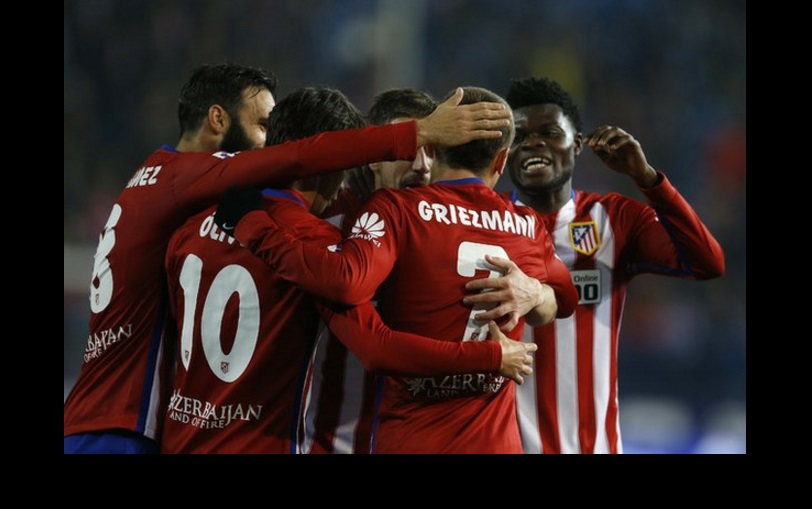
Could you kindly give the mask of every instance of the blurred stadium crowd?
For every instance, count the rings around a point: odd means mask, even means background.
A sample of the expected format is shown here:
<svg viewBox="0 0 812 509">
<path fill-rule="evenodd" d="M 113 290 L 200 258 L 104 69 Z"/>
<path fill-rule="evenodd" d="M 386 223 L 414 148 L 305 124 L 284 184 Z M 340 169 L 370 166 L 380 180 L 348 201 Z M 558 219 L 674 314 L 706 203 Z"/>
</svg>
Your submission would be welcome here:
<svg viewBox="0 0 812 509">
<path fill-rule="evenodd" d="M 665 173 L 694 207 L 726 251 L 727 274 L 722 279 L 696 284 L 642 276 L 631 288 L 621 335 L 620 374 L 621 415 L 627 452 L 746 452 L 746 4 L 744 0 L 703 1 L 591 0 L 505 2 L 497 0 L 342 0 L 234 0 L 227 2 L 207 0 L 67 0 L 64 15 L 64 105 L 65 395 L 78 371 L 87 331 L 87 282 L 99 232 L 119 191 L 145 156 L 163 143 L 177 143 L 176 97 L 191 68 L 202 63 L 232 61 L 270 68 L 280 79 L 279 98 L 300 85 L 325 84 L 341 89 L 363 112 L 375 93 L 394 86 L 414 86 L 441 97 L 457 85 L 477 85 L 504 95 L 511 78 L 545 74 L 559 81 L 578 98 L 587 132 L 600 124 L 618 125 L 639 139 L 651 164 Z M 616 191 L 643 200 L 628 180 L 605 169 L 593 155 L 584 152 L 578 161 L 575 186 L 600 192 Z M 498 187 L 510 188 L 507 175 Z"/>
</svg>

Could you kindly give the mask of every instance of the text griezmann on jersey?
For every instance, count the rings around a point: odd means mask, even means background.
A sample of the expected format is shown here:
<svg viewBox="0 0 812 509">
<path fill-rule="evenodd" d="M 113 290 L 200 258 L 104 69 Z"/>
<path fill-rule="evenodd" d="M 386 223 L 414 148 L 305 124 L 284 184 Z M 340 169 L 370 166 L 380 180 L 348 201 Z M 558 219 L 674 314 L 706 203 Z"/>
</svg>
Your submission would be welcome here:
<svg viewBox="0 0 812 509">
<path fill-rule="evenodd" d="M 530 238 L 535 238 L 536 228 L 536 217 L 532 215 L 522 215 L 506 210 L 478 211 L 451 204 L 428 203 L 422 199 L 418 204 L 418 213 L 424 221 L 435 221 L 445 225 L 458 224 L 489 230 L 496 230 L 526 236 Z"/>
</svg>

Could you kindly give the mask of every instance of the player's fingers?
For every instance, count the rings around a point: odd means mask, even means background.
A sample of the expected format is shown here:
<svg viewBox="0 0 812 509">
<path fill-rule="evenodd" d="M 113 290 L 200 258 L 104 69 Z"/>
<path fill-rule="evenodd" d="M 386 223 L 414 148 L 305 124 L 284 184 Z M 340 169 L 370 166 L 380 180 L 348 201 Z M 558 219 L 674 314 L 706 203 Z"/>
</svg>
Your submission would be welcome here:
<svg viewBox="0 0 812 509">
<path fill-rule="evenodd" d="M 508 300 L 501 295 L 502 291 L 496 291 L 494 292 L 484 292 L 467 296 L 463 298 L 463 303 L 467 305 L 482 304 L 497 303 Z"/>
<path fill-rule="evenodd" d="M 499 130 L 477 130 L 473 131 L 470 131 L 470 141 L 476 140 L 491 139 L 501 138 L 502 134 Z"/>
<path fill-rule="evenodd" d="M 527 351 L 533 353 L 531 352 L 536 352 L 538 348 L 538 345 L 534 343 L 524 343 L 527 347 Z"/>
<path fill-rule="evenodd" d="M 519 321 L 519 317 L 518 312 L 513 311 L 508 314 L 510 318 L 506 323 L 501 326 L 501 330 L 506 333 L 510 332 L 517 326 Z"/>
<path fill-rule="evenodd" d="M 596 142 L 596 146 L 606 149 L 610 148 L 612 144 L 616 142 L 620 137 L 625 135 L 626 133 L 613 126 L 607 126 L 607 129 L 603 131 Z"/>
<path fill-rule="evenodd" d="M 596 128 L 585 137 L 584 140 L 585 143 L 590 144 L 594 143 L 600 136 L 602 132 L 604 132 L 607 126 L 600 126 Z"/>
<path fill-rule="evenodd" d="M 501 335 L 502 336 L 503 336 L 500 331 L 498 326 L 495 321 L 492 320 L 488 322 L 489 334 L 489 338 L 492 339 L 499 339 Z"/>
<path fill-rule="evenodd" d="M 517 268 L 516 264 L 512 261 L 508 259 L 500 257 L 489 255 L 485 255 L 485 258 L 488 263 L 498 268 L 505 269 L 505 272 L 510 272 L 510 270 Z"/>
<path fill-rule="evenodd" d="M 501 278 L 485 278 L 469 281 L 465 286 L 466 290 L 474 291 L 475 290 L 494 289 L 498 288 L 501 289 L 506 287 L 506 282 Z"/>
<path fill-rule="evenodd" d="M 449 106 L 455 107 L 459 104 L 462 99 L 464 95 L 464 91 L 461 87 L 457 87 L 454 94 L 442 104 Z"/>
<path fill-rule="evenodd" d="M 611 144 L 607 148 L 612 151 L 616 151 L 625 146 L 629 144 L 633 144 L 636 140 L 630 135 L 625 135 L 612 140 Z"/>
<path fill-rule="evenodd" d="M 510 113 L 506 107 L 502 104 L 497 102 L 484 101 L 466 105 L 460 106 L 460 108 L 464 108 L 464 112 L 470 113 L 472 116 L 484 118 L 500 119 L 510 118 Z"/>
<path fill-rule="evenodd" d="M 604 148 L 608 139 L 612 136 L 613 126 L 603 125 L 594 130 L 587 139 L 587 144 L 591 149 L 596 150 Z"/>
<path fill-rule="evenodd" d="M 498 306 L 492 309 L 475 315 L 474 318 L 479 321 L 494 320 L 498 319 L 506 315 L 512 311 L 504 305 L 502 306 Z"/>
<path fill-rule="evenodd" d="M 493 130 L 498 132 L 501 129 L 503 129 L 509 125 L 509 120 L 505 118 L 475 118 L 466 126 L 474 132 L 478 132 L 480 130 L 486 130 L 490 131 Z"/>
</svg>

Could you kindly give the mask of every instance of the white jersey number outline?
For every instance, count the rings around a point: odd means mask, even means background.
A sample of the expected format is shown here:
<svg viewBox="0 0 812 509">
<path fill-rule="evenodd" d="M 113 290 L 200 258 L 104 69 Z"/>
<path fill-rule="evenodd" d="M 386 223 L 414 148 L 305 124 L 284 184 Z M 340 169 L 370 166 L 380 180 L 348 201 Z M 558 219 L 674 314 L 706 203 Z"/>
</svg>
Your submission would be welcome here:
<svg viewBox="0 0 812 509">
<path fill-rule="evenodd" d="M 94 265 L 91 278 L 89 299 L 92 312 L 98 313 L 104 310 L 109 304 L 112 297 L 114 285 L 113 275 L 108 257 L 115 245 L 116 240 L 115 233 L 115 227 L 120 219 L 122 212 L 120 205 L 114 204 L 103 231 L 99 237 L 99 241 L 94 258 Z"/>
<path fill-rule="evenodd" d="M 201 316 L 200 333 L 204 356 L 213 374 L 223 381 L 230 383 L 236 380 L 244 372 L 251 360 L 258 340 L 260 322 L 259 297 L 255 282 L 248 271 L 243 266 L 232 264 L 221 269 L 215 277 L 206 295 Z M 183 321 L 180 344 L 181 358 L 184 368 L 188 370 L 193 351 L 194 322 L 197 307 L 201 275 L 203 264 L 202 259 L 191 253 L 184 261 L 179 280 L 184 292 L 184 302 Z M 223 352 L 220 334 L 223 316 L 229 299 L 236 292 L 239 297 L 239 319 L 232 348 L 228 354 Z"/>
<path fill-rule="evenodd" d="M 499 277 L 503 275 L 499 269 L 487 263 L 484 258 L 487 255 L 509 259 L 506 251 L 501 246 L 464 241 L 458 246 L 457 265 L 457 273 L 464 277 L 476 277 L 476 272 L 484 270 L 489 272 L 488 277 Z M 488 337 L 487 323 L 473 318 L 478 314 L 496 307 L 495 303 L 475 304 L 469 315 L 462 341 L 483 341 Z"/>
</svg>

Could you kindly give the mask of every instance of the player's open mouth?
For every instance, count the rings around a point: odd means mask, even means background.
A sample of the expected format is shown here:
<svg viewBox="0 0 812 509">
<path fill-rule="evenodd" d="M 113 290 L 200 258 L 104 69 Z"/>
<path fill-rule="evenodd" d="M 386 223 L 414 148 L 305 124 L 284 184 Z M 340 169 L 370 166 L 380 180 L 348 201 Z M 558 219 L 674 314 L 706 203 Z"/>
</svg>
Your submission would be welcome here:
<svg viewBox="0 0 812 509">
<path fill-rule="evenodd" d="M 523 162 L 521 169 L 523 174 L 528 175 L 536 175 L 538 174 L 547 168 L 549 168 L 552 163 L 551 159 L 544 157 L 535 157 L 527 159 Z"/>
</svg>

